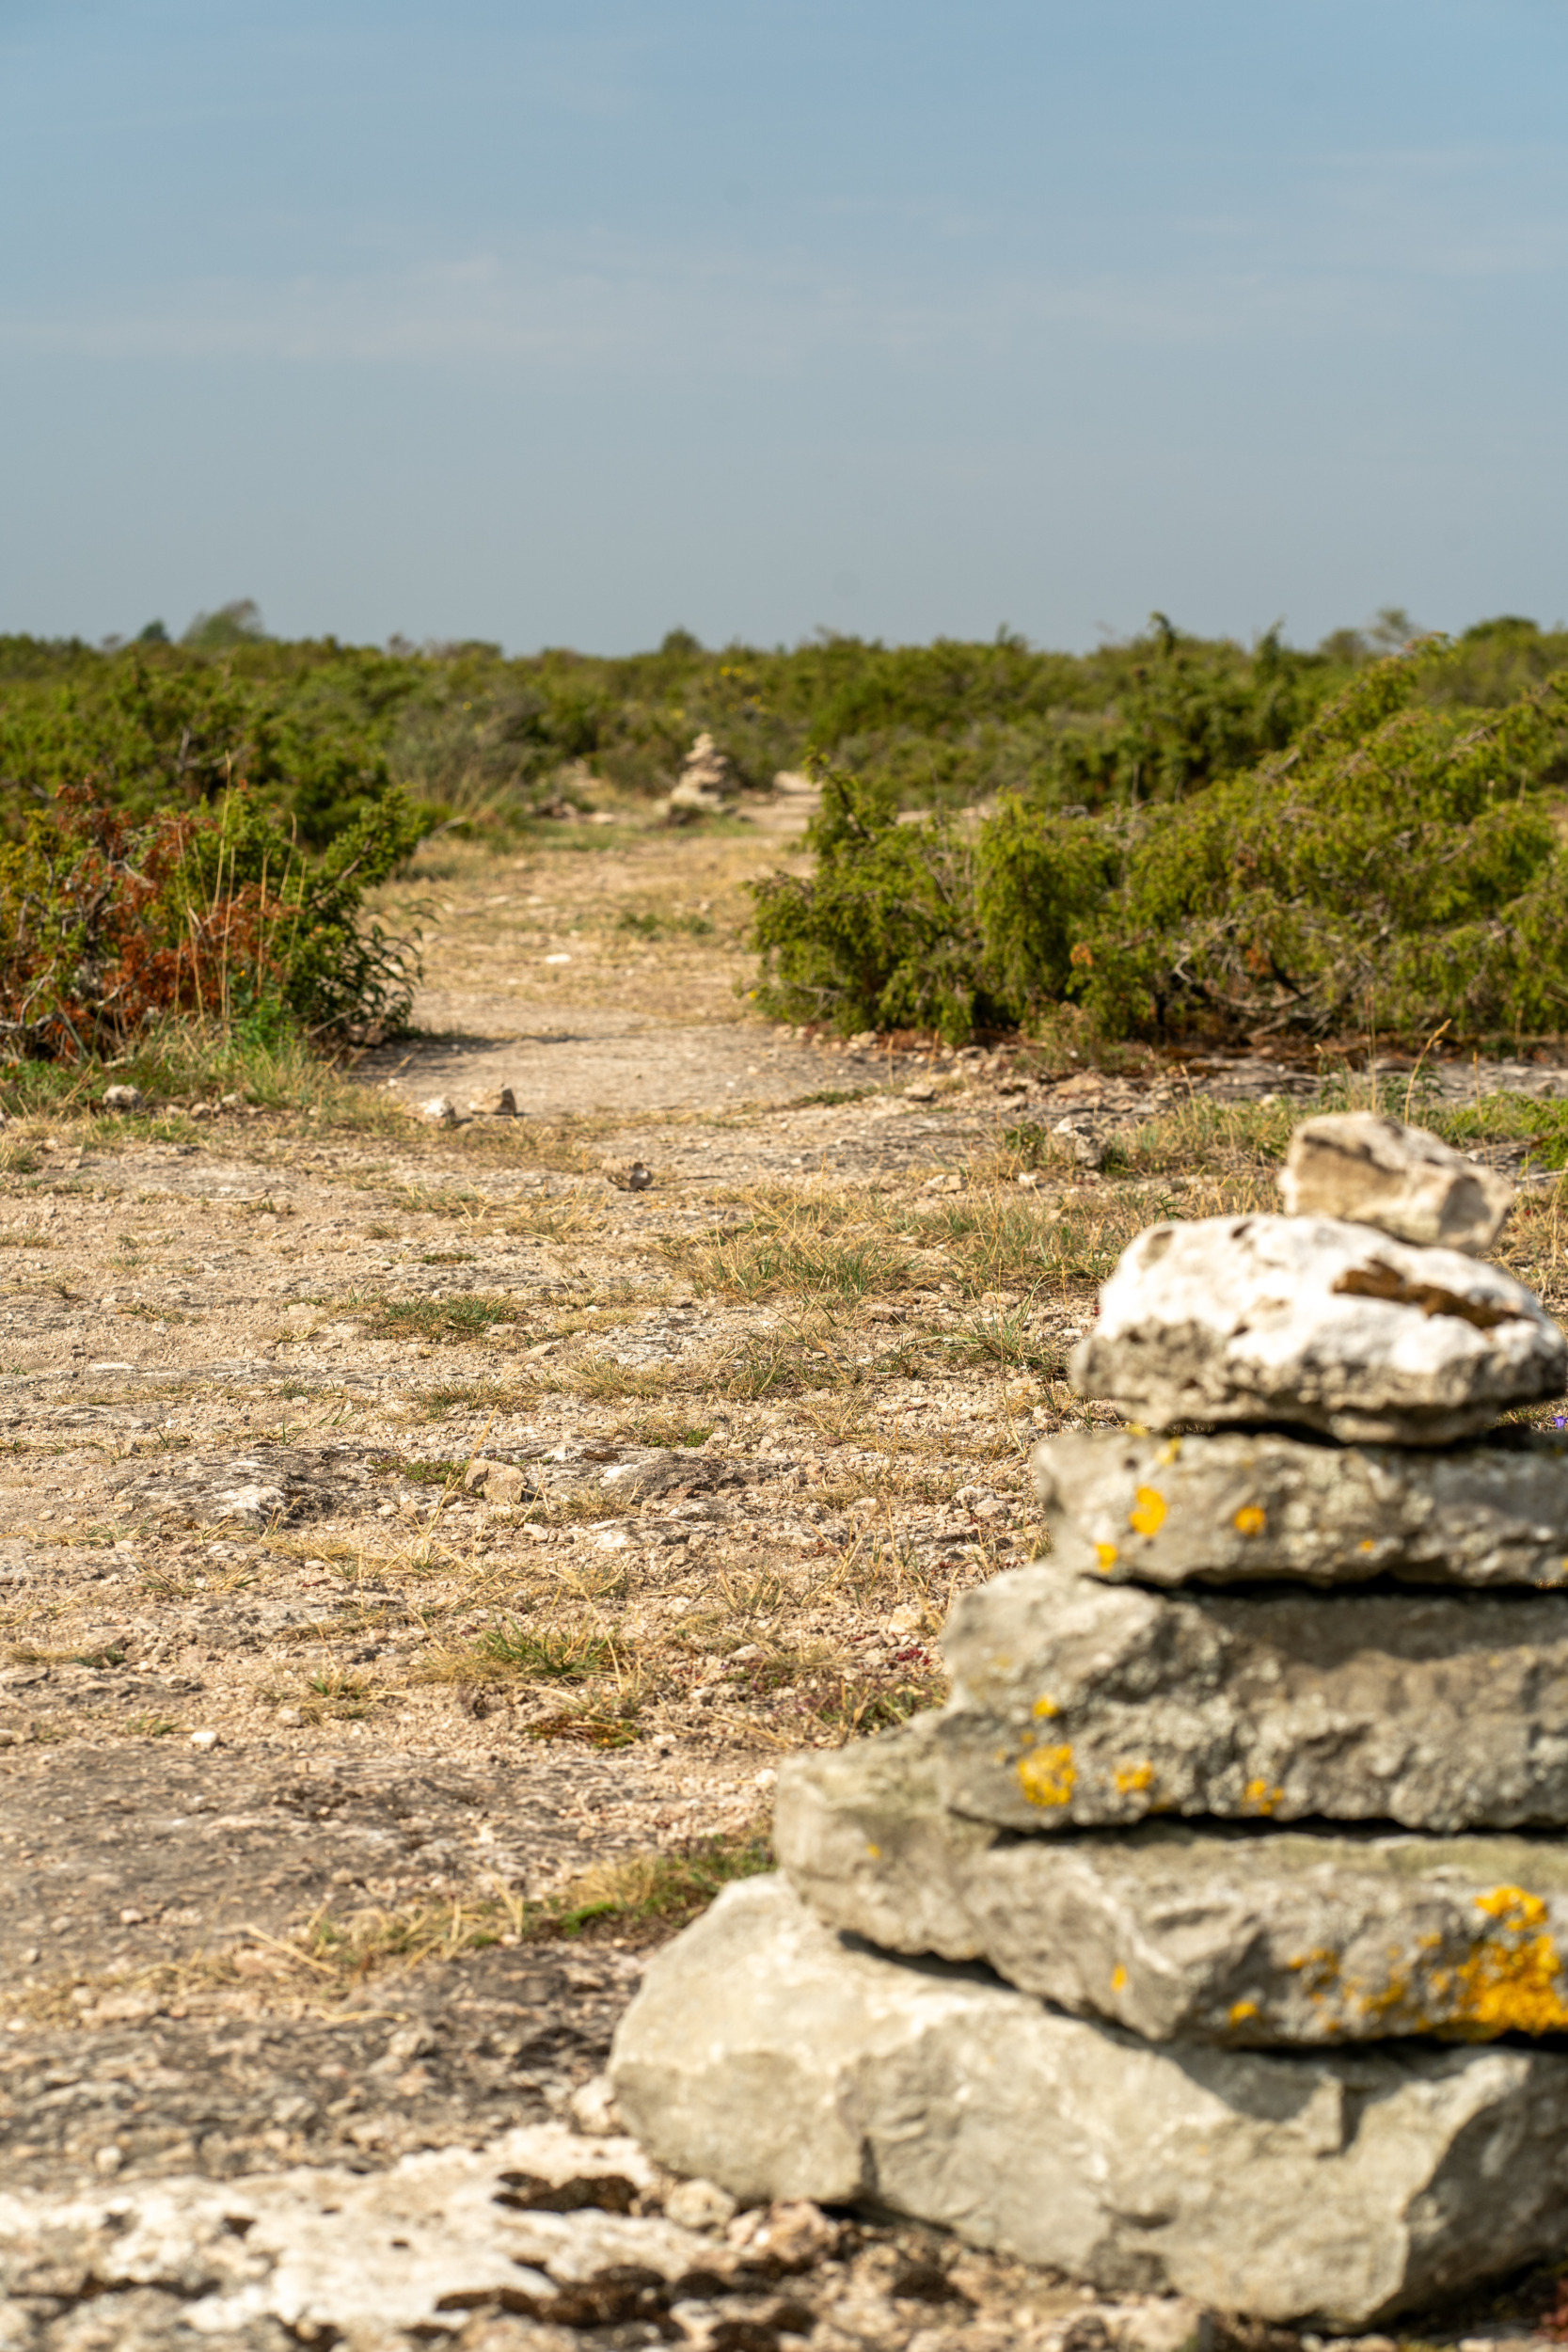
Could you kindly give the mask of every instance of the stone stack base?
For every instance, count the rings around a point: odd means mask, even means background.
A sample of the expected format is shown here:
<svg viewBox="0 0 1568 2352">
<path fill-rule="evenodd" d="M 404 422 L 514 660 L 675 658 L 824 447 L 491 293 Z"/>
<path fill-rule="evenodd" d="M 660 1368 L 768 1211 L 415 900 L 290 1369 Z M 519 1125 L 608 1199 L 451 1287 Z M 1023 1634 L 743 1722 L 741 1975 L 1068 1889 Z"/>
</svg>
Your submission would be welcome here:
<svg viewBox="0 0 1568 2352">
<path fill-rule="evenodd" d="M 1529 1291 L 1462 1251 L 1495 1239 L 1510 1194 L 1437 1139 L 1372 1117 L 1332 1115 L 1299 1131 L 1283 1183 L 1288 1200 L 1337 1213 L 1159 1224 L 1126 1251 L 1072 1359 L 1073 1384 L 1136 1425 L 1045 1440 L 1033 1459 L 1054 1555 L 963 1595 L 942 1637 L 951 1698 L 895 1736 L 792 1761 L 781 1775 L 774 1831 L 783 1877 L 736 1886 L 652 1965 L 611 2058 L 622 2112 L 656 2156 L 748 2200 L 867 2201 L 1115 2293 L 1169 2293 L 1259 2320 L 1356 2331 L 1568 2247 L 1568 1448 L 1536 1433 L 1477 1442 L 1498 1413 L 1568 1387 L 1568 1340 Z"/>
<path fill-rule="evenodd" d="M 712 2178 L 742 2200 L 868 2201 L 1114 2292 L 1174 2292 L 1267 2320 L 1360 2330 L 1439 2295 L 1561 2250 L 1568 2217 L 1568 2055 L 1537 2047 L 1439 2047 L 1404 2042 L 1325 2054 L 1152 2044 L 1111 2025 L 1064 2015 L 974 1966 L 894 1958 L 820 1923 L 780 1877 L 742 1882 L 654 1961 L 617 2037 L 611 2070 L 619 2109 L 649 2152 L 675 2171 Z"/>
</svg>

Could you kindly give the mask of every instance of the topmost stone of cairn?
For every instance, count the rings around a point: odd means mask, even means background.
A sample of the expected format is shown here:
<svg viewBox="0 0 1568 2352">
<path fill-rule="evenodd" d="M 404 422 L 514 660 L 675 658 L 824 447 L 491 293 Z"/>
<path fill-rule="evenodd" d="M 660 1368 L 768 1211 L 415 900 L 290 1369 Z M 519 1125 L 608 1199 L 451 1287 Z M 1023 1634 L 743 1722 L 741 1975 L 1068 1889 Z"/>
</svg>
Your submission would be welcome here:
<svg viewBox="0 0 1568 2352">
<path fill-rule="evenodd" d="M 1099 1317 L 1070 1359 L 1070 1378 L 1083 1396 L 1108 1400 L 1148 1427 L 1167 1429 L 1183 1422 L 1305 1425 L 1339 1439 L 1432 1447 L 1479 1434 L 1508 1408 L 1561 1393 L 1568 1376 L 1568 1343 L 1532 1293 L 1500 1270 L 1456 1251 L 1402 1245 L 1360 1223 L 1305 1216 L 1254 1216 L 1155 1225 L 1134 1239 L 1101 1292 Z"/>
<path fill-rule="evenodd" d="M 1354 1112 L 1313 1117 L 1296 1127 L 1278 1185 L 1289 1215 L 1349 1220 L 1375 1227 L 1405 1244 L 1449 1248 L 1481 1257 L 1495 1244 L 1512 1206 L 1514 1189 L 1505 1177 L 1470 1161 L 1428 1132 L 1374 1113 Z"/>
</svg>

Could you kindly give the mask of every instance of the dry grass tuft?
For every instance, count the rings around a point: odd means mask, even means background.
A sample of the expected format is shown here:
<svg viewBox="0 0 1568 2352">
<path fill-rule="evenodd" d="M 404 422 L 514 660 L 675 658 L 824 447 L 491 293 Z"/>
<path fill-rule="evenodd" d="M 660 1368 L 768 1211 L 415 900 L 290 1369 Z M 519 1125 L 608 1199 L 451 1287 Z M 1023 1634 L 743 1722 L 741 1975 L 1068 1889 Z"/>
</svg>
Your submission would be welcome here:
<svg viewBox="0 0 1568 2352">
<path fill-rule="evenodd" d="M 8 1995 L 8 2013 L 35 2025 L 94 2024 L 96 2009 L 105 2022 L 120 2022 L 138 1998 L 147 2013 L 240 1986 L 330 2011 L 386 1976 L 488 1948 L 619 1930 L 667 1934 L 698 1914 L 727 1883 L 773 1867 L 767 1830 L 756 1822 L 665 1851 L 637 1854 L 596 1864 L 547 1897 L 529 1900 L 495 1879 L 463 1896 L 394 1907 L 365 1906 L 344 1914 L 325 1909 L 280 1938 L 256 1929 L 245 1930 L 223 1950 L 92 1978 L 77 1972 L 22 1986 Z"/>
</svg>

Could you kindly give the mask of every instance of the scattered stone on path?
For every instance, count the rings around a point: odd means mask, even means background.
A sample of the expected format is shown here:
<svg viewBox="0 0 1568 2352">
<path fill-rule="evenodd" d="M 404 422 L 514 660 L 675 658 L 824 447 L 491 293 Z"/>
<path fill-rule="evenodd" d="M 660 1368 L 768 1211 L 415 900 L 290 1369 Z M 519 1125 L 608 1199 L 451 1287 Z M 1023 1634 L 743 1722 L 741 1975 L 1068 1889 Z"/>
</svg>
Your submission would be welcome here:
<svg viewBox="0 0 1568 2352">
<path fill-rule="evenodd" d="M 132 1084 L 114 1084 L 105 1089 L 102 1098 L 102 1107 L 107 1113 L 125 1115 L 139 1111 L 144 1106 L 144 1098 L 140 1089 Z"/>
<path fill-rule="evenodd" d="M 1369 1111 L 1320 1115 L 1296 1127 L 1278 1185 L 1289 1215 L 1356 1221 L 1376 1227 L 1408 1245 L 1448 1247 L 1481 1257 L 1496 1243 L 1514 1200 L 1514 1187 L 1505 1176 L 1471 1161 L 1429 1132 Z"/>
<path fill-rule="evenodd" d="M 449 1096 L 439 1095 L 423 1102 L 420 1106 L 420 1116 L 431 1124 L 451 1128 L 458 1123 L 458 1116 L 455 1105 Z"/>
<path fill-rule="evenodd" d="M 470 1112 L 478 1116 L 507 1118 L 515 1118 L 519 1115 L 513 1088 L 507 1084 L 474 1096 L 468 1105 Z"/>
<path fill-rule="evenodd" d="M 1437 1832 L 1568 1823 L 1568 1596 L 1456 1593 L 1163 1592 L 1074 1578 L 1045 1563 L 1005 1574 L 959 1597 L 942 1641 L 955 1691 L 935 1726 L 945 1802 L 999 1825 L 1044 1831 L 1130 1823 L 1158 1812 L 1225 1819 L 1382 1820 Z"/>
<path fill-rule="evenodd" d="M 1437 1445 L 1480 1433 L 1503 1410 L 1560 1393 L 1568 1377 L 1568 1342 L 1530 1292 L 1511 1278 L 1455 1250 L 1417 1249 L 1348 1221 L 1257 1216 L 1155 1225 L 1132 1242 L 1101 1292 L 1099 1319 L 1072 1354 L 1070 1378 L 1084 1397 L 1114 1401 L 1128 1415 L 1161 1429 L 1188 1422 L 1276 1422 L 1318 1428 L 1342 1440 Z"/>
<path fill-rule="evenodd" d="M 1559 1843 L 1503 1836 L 1446 1838 L 1191 1827 L 1153 1820 L 1129 1833 L 1060 1838 L 1013 1836 L 944 1808 L 928 1724 L 786 1762 L 780 1776 L 773 1841 L 790 1883 L 824 1921 L 895 1951 L 986 1962 L 1008 1981 L 1077 2015 L 1098 2016 L 1151 2039 L 1247 2046 L 1328 2044 L 1410 2035 L 1465 2041 L 1568 2029 L 1568 1852 Z"/>
<path fill-rule="evenodd" d="M 704 1917 L 653 1960 L 616 2036 L 610 2069 L 619 2110 L 649 2153 L 672 2169 L 715 2181 L 740 2200 L 806 2199 L 833 2205 L 864 2197 L 1105 2289 L 1171 2290 L 1267 2320 L 1365 2328 L 1441 2290 L 1559 2251 L 1568 2169 L 1568 2058 L 1556 2052 L 1505 2048 L 1267 2053 L 1150 2045 L 1117 2028 L 1064 2016 L 978 1971 L 884 1957 L 819 1923 L 779 1877 L 732 1884 Z"/>
<path fill-rule="evenodd" d="M 468 1463 L 463 1484 L 467 1491 L 482 1490 L 487 1502 L 501 1505 L 515 1505 L 531 1498 L 537 1490 L 537 1479 L 528 1471 L 514 1464 L 492 1461 L 477 1455 Z"/>
<path fill-rule="evenodd" d="M 1068 1430 L 1039 1441 L 1031 1456 L 1034 1485 L 1053 1536 L 1053 1559 L 1062 1569 L 1166 1587 L 1196 1580 L 1217 1583 L 1285 1577 L 1346 1585 L 1383 1576 L 1427 1585 L 1568 1585 L 1568 1436 L 1513 1428 L 1453 1450 L 1335 1445 L 1270 1430 L 1166 1438 Z"/>
</svg>

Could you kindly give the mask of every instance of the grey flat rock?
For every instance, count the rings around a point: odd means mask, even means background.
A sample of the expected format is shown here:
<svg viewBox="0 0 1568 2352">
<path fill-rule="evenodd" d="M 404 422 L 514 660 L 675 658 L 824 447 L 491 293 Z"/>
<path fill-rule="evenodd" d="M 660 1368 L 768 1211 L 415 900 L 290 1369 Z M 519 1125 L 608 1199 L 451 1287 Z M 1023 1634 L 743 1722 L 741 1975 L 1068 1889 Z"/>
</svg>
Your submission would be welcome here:
<svg viewBox="0 0 1568 2352">
<path fill-rule="evenodd" d="M 1072 1354 L 1071 1380 L 1085 1397 L 1112 1400 L 1132 1418 L 1160 1429 L 1193 1422 L 1295 1422 L 1347 1440 L 1434 1445 L 1480 1434 L 1505 1409 L 1560 1393 L 1568 1376 L 1568 1343 L 1531 1292 L 1497 1270 L 1453 1250 L 1411 1248 L 1359 1223 L 1258 1215 L 1152 1226 L 1132 1244 L 1101 1292 L 1099 1319 Z"/>
<path fill-rule="evenodd" d="M 116 1492 L 119 1508 L 199 1524 L 236 1522 L 258 1530 L 337 1512 L 373 1508 L 381 1493 L 362 1446 L 327 1444 L 314 1447 L 261 1446 L 252 1451 L 189 1456 L 172 1454 L 137 1467 Z"/>
<path fill-rule="evenodd" d="M 961 1812 L 1006 1826 L 1044 1831 L 1127 1824 L 1157 1813 L 1237 1819 L 1371 1820 L 1447 1833 L 1480 1827 L 1568 1826 L 1568 1597 L 1557 1595 L 1155 1591 L 1071 1577 L 1047 1563 L 1006 1573 L 960 1597 L 942 1640 L 955 1692 L 934 1726 L 945 1801 Z"/>
<path fill-rule="evenodd" d="M 457 2146 L 421 2153 L 369 2174 L 326 2166 L 221 2180 L 192 2174 L 118 2182 L 67 2200 L 0 2190 L 0 2309 L 89 2278 L 102 2295 L 149 2285 L 180 2292 L 191 2343 L 253 2341 L 245 2329 L 271 2319 L 302 2343 L 343 2343 L 354 2352 L 389 2352 L 392 2345 L 455 2335 L 465 2311 L 497 2300 L 512 2311 L 583 2327 L 641 2316 L 640 2280 L 712 2294 L 715 2280 L 738 2266 L 729 2249 L 664 2219 L 595 2207 L 598 2182 L 628 2191 L 653 2180 L 641 2150 L 626 2137 L 583 2142 L 556 2125 L 517 2129 L 476 2150 Z M 574 2211 L 535 2210 L 529 2202 L 550 2181 L 570 2181 L 581 2201 Z"/>
<path fill-rule="evenodd" d="M 1434 1245 L 1481 1255 L 1494 1245 L 1513 1205 L 1515 1189 L 1506 1177 L 1471 1161 L 1429 1132 L 1372 1112 L 1324 1114 L 1305 1120 L 1295 1129 L 1278 1187 L 1290 1214 L 1365 1222 L 1412 1245 Z"/>
<path fill-rule="evenodd" d="M 1020 1836 L 960 1817 L 942 1806 L 929 1731 L 918 1728 L 791 1760 L 781 1772 L 774 1824 L 775 1851 L 793 1886 L 823 1920 L 895 1951 L 988 1962 L 1007 1981 L 1076 2015 L 1101 2017 L 1156 2042 L 1177 2039 L 1234 2046 L 1329 2045 L 1410 2035 L 1470 2041 L 1568 2029 L 1568 1843 L 1502 1836 L 1457 1838 L 1201 1828 L 1154 1820 L 1132 1831 L 1061 1838 Z"/>
<path fill-rule="evenodd" d="M 885 1957 L 824 1927 L 779 1878 L 732 1885 L 703 1918 L 655 1957 L 617 2035 L 610 2069 L 620 2113 L 658 2161 L 749 2199 L 806 2198 L 827 2204 L 865 2198 L 1112 2291 L 1179 2291 L 1222 2310 L 1353 2329 L 1560 2249 L 1568 2212 L 1568 2057 L 1509 2047 L 1271 2054 L 1145 2043 L 1115 2027 L 1068 2017 L 979 1972 Z"/>
<path fill-rule="evenodd" d="M 1034 1483 L 1053 1534 L 1053 1559 L 1073 1571 L 1164 1586 L 1288 1578 L 1352 1585 L 1378 1576 L 1435 1585 L 1568 1586 L 1568 1438 L 1517 1428 L 1453 1450 L 1331 1445 L 1275 1432 L 1233 1431 L 1161 1438 L 1116 1432 L 1065 1432 L 1039 1441 L 1031 1457 Z"/>
</svg>

